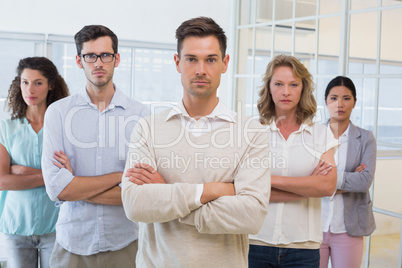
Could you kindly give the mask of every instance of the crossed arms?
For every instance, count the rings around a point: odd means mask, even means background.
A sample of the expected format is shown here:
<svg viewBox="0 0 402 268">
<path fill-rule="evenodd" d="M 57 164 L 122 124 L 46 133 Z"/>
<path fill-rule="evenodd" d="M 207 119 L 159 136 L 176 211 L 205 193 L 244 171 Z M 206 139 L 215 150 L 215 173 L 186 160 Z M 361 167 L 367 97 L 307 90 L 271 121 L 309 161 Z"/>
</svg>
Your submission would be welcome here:
<svg viewBox="0 0 402 268">
<path fill-rule="evenodd" d="M 322 155 L 320 161 L 310 176 L 296 177 L 291 177 L 272 175 L 271 178 L 271 202 L 285 202 L 301 200 L 310 197 L 319 197 L 330 196 L 335 192 L 336 186 L 337 170 L 336 172 L 334 157 L 334 153 L 332 149 L 330 149 Z"/>
<path fill-rule="evenodd" d="M 20 165 L 11 165 L 11 161 L 10 156 L 6 148 L 1 144 L 0 145 L 0 190 L 24 190 L 33 188 L 45 185 L 43 179 L 42 170 Z"/>
<path fill-rule="evenodd" d="M 201 198 L 201 204 L 197 204 L 196 195 L 198 184 L 190 183 L 184 183 L 182 179 L 177 183 L 166 184 L 160 173 L 155 170 L 157 166 L 131 162 L 128 155 L 122 182 L 122 194 L 123 204 L 127 217 L 135 222 L 156 223 L 168 222 L 173 220 L 177 220 L 182 223 L 194 226 L 201 233 L 238 234 L 257 233 L 265 217 L 269 200 L 270 188 L 270 177 L 268 168 L 238 168 L 232 183 L 214 182 L 204 183 Z M 129 153 L 140 155 L 140 159 L 147 159 L 147 163 L 154 163 L 156 156 L 149 137 L 144 135 L 150 131 L 140 129 L 142 124 L 138 123 L 133 132 L 131 141 L 145 140 L 144 144 L 135 148 L 130 147 Z M 261 149 L 249 149 L 250 158 L 268 156 L 268 149 L 266 147 Z M 258 144 L 268 144 L 268 135 L 261 133 L 253 137 L 258 140 Z M 183 174 L 180 176 L 191 176 L 191 174 Z M 142 125 L 146 127 L 147 123 Z"/>
<path fill-rule="evenodd" d="M 53 111 L 57 108 L 50 105 L 45 115 L 44 130 L 44 136 L 42 160 L 42 170 L 47 192 L 51 200 L 56 201 L 74 201 L 83 200 L 89 202 L 110 205 L 121 205 L 121 188 L 118 186 L 121 181 L 122 172 L 116 172 L 98 176 L 74 176 L 73 169 L 67 154 L 63 152 L 64 148 L 63 140 L 67 138 L 63 135 L 64 131 L 63 120 L 60 115 L 61 111 Z"/>
</svg>

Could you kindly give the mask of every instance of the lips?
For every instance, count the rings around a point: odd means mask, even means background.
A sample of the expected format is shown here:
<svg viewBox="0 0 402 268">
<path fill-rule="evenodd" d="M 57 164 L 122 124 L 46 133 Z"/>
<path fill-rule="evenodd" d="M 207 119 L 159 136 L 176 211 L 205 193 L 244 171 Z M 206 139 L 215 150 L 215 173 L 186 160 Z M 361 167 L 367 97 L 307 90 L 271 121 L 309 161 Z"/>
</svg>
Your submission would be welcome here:
<svg viewBox="0 0 402 268">
<path fill-rule="evenodd" d="M 98 70 L 96 70 L 92 72 L 93 75 L 102 76 L 100 75 L 105 75 L 106 73 L 106 72 Z"/>
<path fill-rule="evenodd" d="M 280 100 L 280 102 L 285 103 L 289 103 L 292 101 L 288 99 L 282 99 L 284 100 Z"/>
<path fill-rule="evenodd" d="M 29 100 L 34 100 L 38 97 L 31 96 L 25 97 Z"/>
<path fill-rule="evenodd" d="M 206 80 L 193 80 L 192 82 L 195 84 L 201 84 L 199 85 L 204 84 L 202 85 L 207 84 L 210 82 Z"/>
</svg>

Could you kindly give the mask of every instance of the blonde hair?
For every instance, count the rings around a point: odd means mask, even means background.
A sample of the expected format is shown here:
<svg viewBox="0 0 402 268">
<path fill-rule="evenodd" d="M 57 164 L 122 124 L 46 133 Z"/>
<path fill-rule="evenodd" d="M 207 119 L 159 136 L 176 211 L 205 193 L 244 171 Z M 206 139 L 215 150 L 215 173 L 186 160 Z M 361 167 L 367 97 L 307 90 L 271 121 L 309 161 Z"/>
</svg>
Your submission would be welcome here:
<svg viewBox="0 0 402 268">
<path fill-rule="evenodd" d="M 300 79 L 303 85 L 300 100 L 297 106 L 296 116 L 299 124 L 300 123 L 312 124 L 312 118 L 315 114 L 317 109 L 316 101 L 313 94 L 314 88 L 312 77 L 307 68 L 298 60 L 295 57 L 286 55 L 278 55 L 269 63 L 263 78 L 263 85 L 259 93 L 259 98 L 257 106 L 259 111 L 260 121 L 263 124 L 270 124 L 275 117 L 275 107 L 270 90 L 270 83 L 274 72 L 277 67 L 284 66 L 290 67 L 292 69 L 294 77 Z"/>
</svg>

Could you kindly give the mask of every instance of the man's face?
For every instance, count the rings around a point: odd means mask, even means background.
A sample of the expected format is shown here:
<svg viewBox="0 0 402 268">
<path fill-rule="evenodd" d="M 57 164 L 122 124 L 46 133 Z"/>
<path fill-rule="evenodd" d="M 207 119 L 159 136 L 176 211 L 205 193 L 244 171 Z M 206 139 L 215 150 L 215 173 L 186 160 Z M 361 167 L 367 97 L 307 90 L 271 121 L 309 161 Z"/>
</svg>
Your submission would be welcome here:
<svg viewBox="0 0 402 268">
<path fill-rule="evenodd" d="M 98 55 L 105 53 L 114 53 L 112 46 L 112 40 L 109 36 L 105 36 L 83 43 L 81 53 L 81 57 L 77 54 L 76 59 L 77 65 L 84 70 L 87 81 L 87 86 L 96 87 L 100 88 L 114 84 L 112 80 L 114 72 L 114 68 L 118 66 L 120 61 L 120 56 L 117 52 L 112 62 L 103 63 L 101 59 L 97 58 L 96 62 L 92 63 L 88 63 L 84 61 L 83 55 L 91 53 Z"/>
<path fill-rule="evenodd" d="M 229 55 L 226 55 L 222 60 L 222 54 L 219 43 L 217 38 L 213 36 L 203 37 L 196 37 L 192 36 L 184 39 L 181 51 L 180 52 L 180 58 L 176 53 L 174 58 L 177 70 L 181 75 L 181 80 L 184 90 L 184 94 L 199 98 L 207 98 L 211 96 L 216 96 L 216 92 L 219 85 L 220 84 L 221 74 L 226 72 L 229 60 Z"/>
</svg>

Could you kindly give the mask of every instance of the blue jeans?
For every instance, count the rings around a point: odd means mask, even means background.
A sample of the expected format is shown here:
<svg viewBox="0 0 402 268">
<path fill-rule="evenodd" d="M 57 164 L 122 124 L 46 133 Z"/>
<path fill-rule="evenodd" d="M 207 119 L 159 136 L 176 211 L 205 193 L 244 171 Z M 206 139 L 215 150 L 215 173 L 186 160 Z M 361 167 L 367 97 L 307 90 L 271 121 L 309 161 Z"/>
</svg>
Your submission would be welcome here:
<svg viewBox="0 0 402 268">
<path fill-rule="evenodd" d="M 320 262 L 320 258 L 319 249 L 302 249 L 284 248 L 265 246 L 254 245 L 250 245 L 249 250 L 249 268 L 265 268 L 269 267 L 304 268 L 319 268 Z"/>
<path fill-rule="evenodd" d="M 51 253 L 52 252 L 55 240 L 55 233 L 49 233 L 51 234 L 39 235 L 23 236 L 17 235 L 3 234 L 5 240 L 7 251 L 7 267 L 12 268 L 20 268 L 24 267 L 37 268 L 39 262 L 41 268 L 49 268 L 49 261 Z"/>
</svg>

